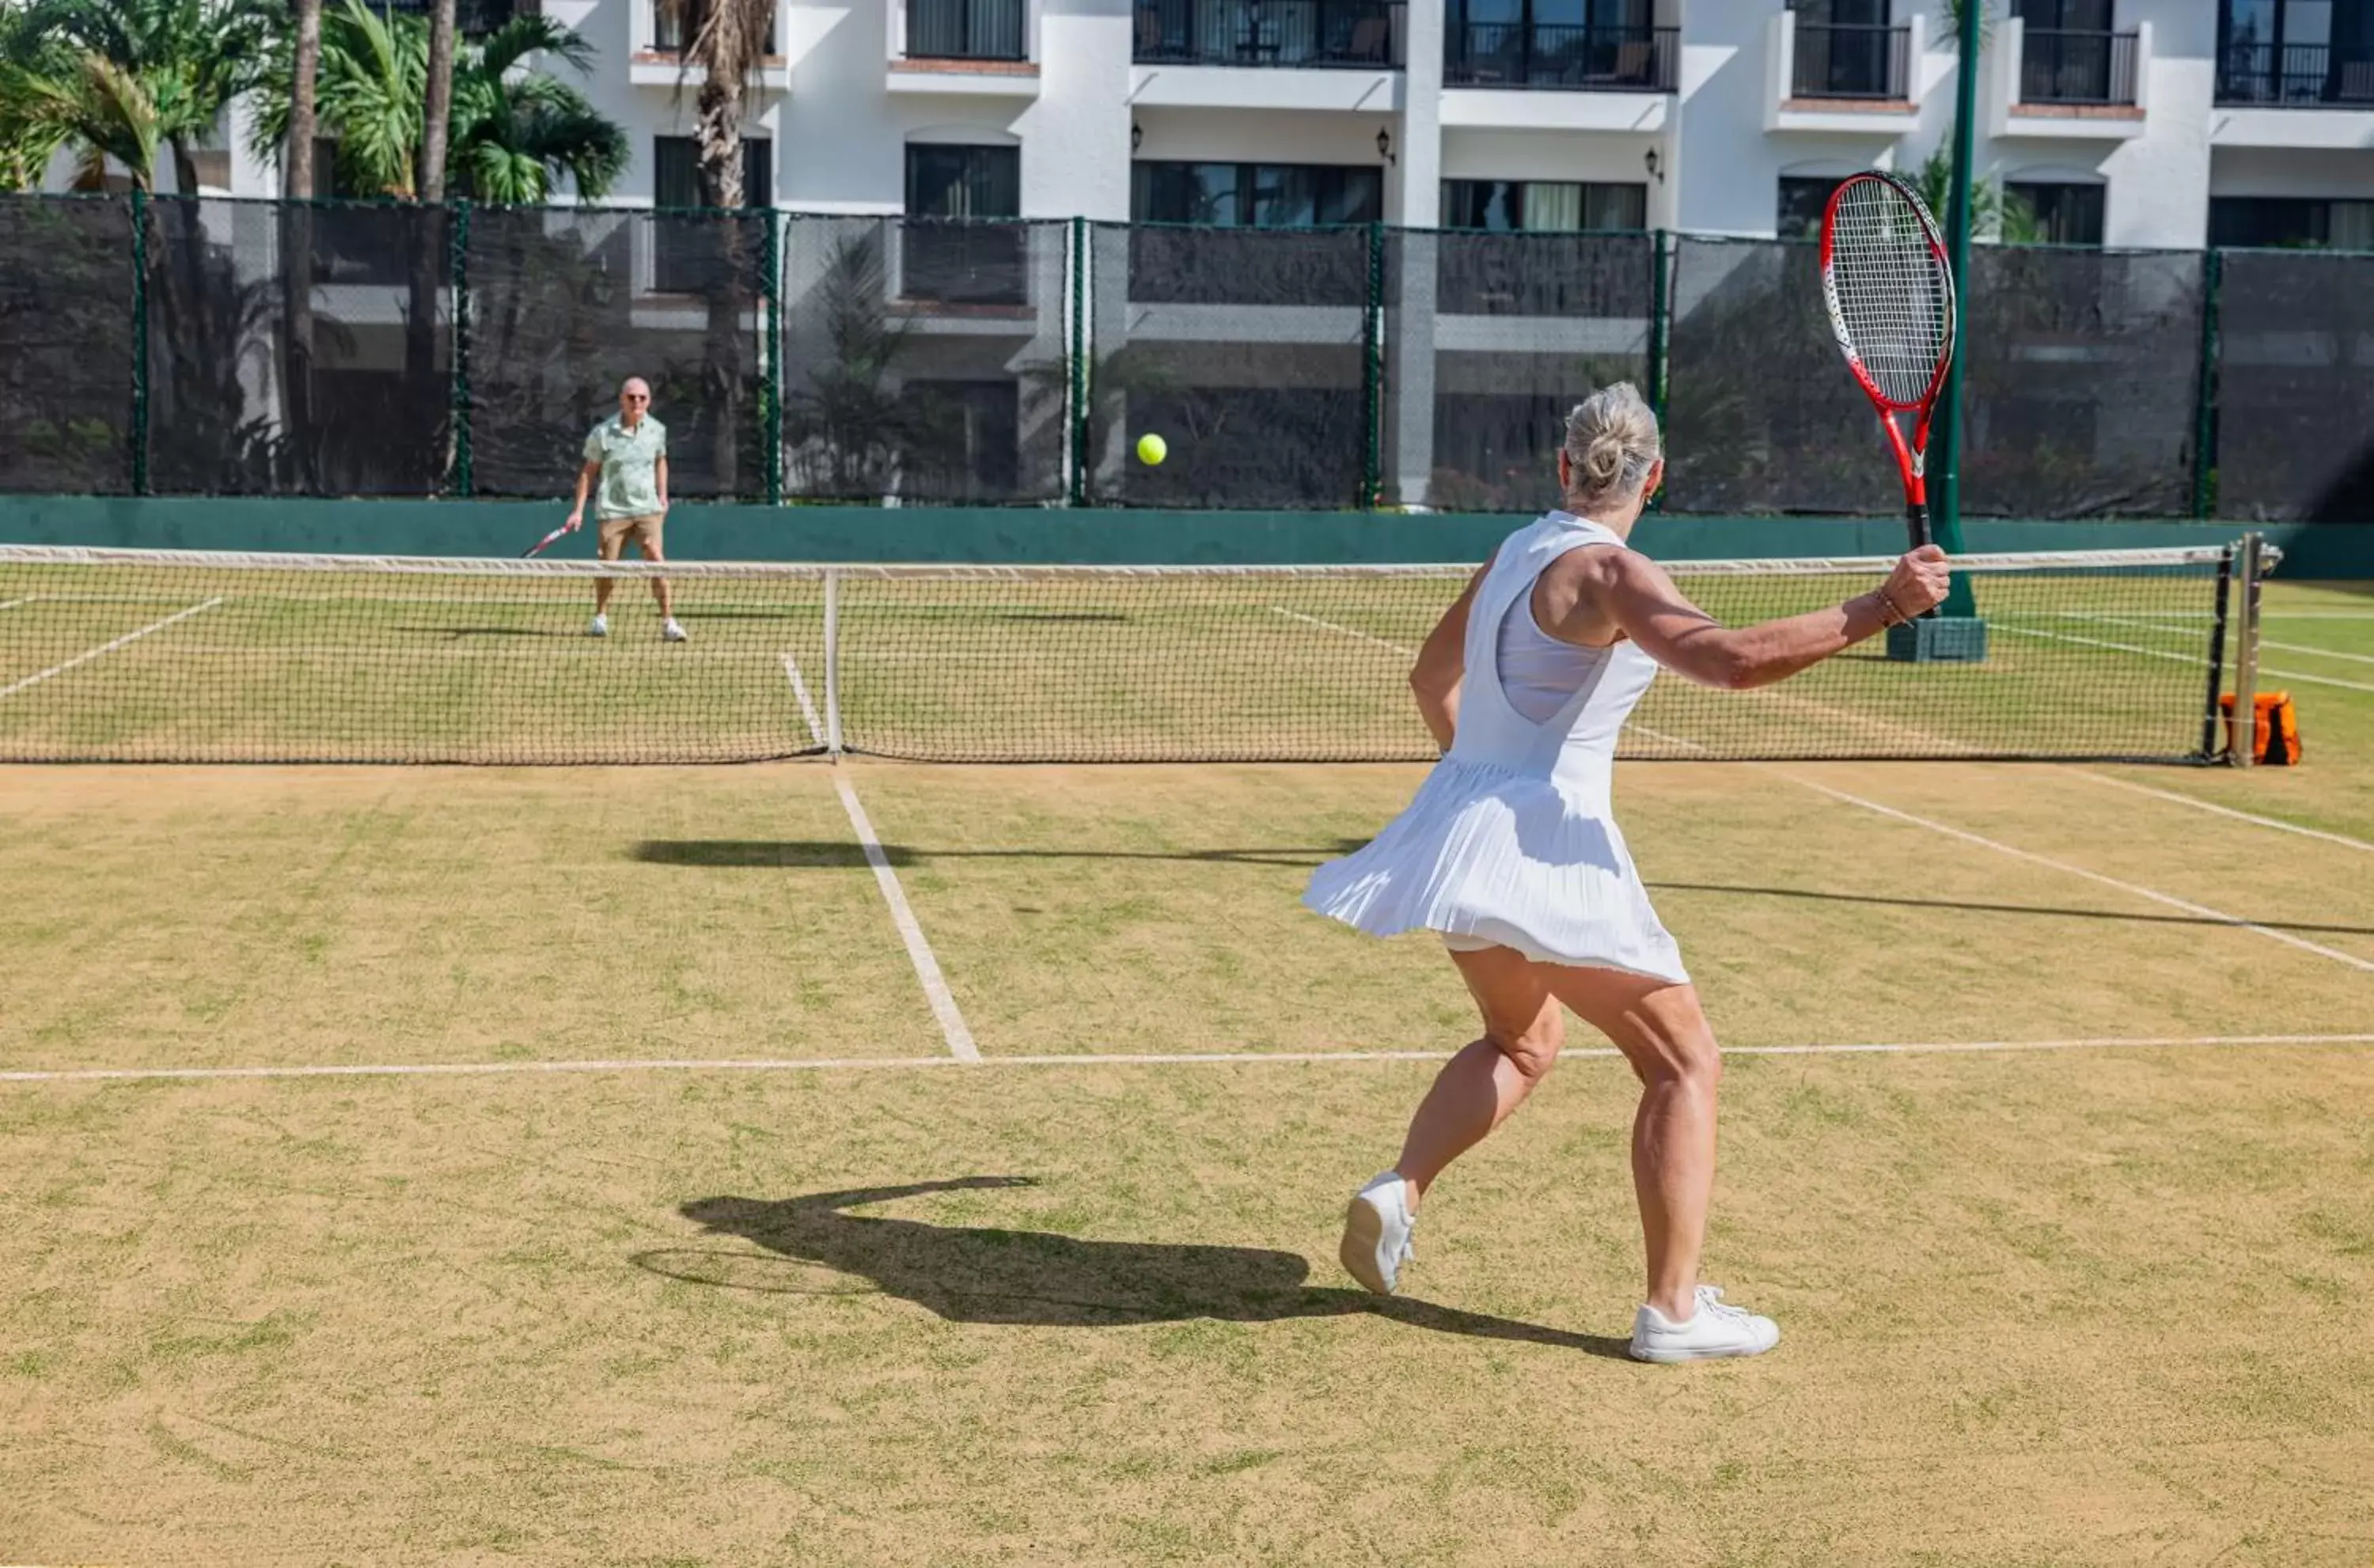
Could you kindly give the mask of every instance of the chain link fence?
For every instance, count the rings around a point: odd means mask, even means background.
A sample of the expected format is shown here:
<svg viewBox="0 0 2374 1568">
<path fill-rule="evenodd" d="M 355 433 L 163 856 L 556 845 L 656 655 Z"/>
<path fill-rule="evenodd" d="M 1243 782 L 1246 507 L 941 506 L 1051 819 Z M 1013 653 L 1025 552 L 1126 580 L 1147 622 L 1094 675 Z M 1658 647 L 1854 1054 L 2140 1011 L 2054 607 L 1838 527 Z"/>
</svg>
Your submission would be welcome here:
<svg viewBox="0 0 2374 1568">
<path fill-rule="evenodd" d="M 1631 379 L 1664 410 L 1675 459 L 1662 505 L 1675 512 L 1893 515 L 1901 501 L 1871 409 L 1836 360 L 1809 244 L 1654 234 L 1425 232 L 1374 225 L 1292 230 L 1037 221 L 163 198 L 0 195 L 0 491 L 102 494 L 556 496 L 570 486 L 583 439 L 629 374 L 649 380 L 669 438 L 675 494 L 749 500 L 1528 512 L 1552 500 L 1561 415 L 1597 386 Z M 1963 509 L 1992 516 L 2374 520 L 2374 255 L 1980 247 L 1967 279 Z M 1142 433 L 1168 443 L 1158 465 L 1134 455 Z"/>
</svg>

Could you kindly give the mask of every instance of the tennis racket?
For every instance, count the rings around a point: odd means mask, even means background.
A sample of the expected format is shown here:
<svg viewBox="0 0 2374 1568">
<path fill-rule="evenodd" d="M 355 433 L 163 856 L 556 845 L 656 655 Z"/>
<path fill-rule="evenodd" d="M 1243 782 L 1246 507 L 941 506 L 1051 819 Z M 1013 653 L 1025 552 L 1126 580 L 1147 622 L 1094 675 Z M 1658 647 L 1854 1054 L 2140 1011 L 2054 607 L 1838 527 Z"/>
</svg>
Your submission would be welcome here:
<svg viewBox="0 0 2374 1568">
<path fill-rule="evenodd" d="M 1837 342 L 1851 372 L 1875 404 L 1901 474 L 1913 548 L 1933 543 L 1924 482 L 1933 412 L 1950 367 L 1955 340 L 1956 286 L 1936 221 L 1916 192 L 1897 177 L 1876 171 L 1852 175 L 1834 191 L 1824 215 L 1819 254 L 1823 292 Z M 1898 419 L 1906 413 L 1915 416 L 1910 442 Z"/>
<path fill-rule="evenodd" d="M 523 558 L 533 557 L 570 532 L 569 526 L 565 523 L 546 533 L 535 544 L 523 553 Z"/>
</svg>

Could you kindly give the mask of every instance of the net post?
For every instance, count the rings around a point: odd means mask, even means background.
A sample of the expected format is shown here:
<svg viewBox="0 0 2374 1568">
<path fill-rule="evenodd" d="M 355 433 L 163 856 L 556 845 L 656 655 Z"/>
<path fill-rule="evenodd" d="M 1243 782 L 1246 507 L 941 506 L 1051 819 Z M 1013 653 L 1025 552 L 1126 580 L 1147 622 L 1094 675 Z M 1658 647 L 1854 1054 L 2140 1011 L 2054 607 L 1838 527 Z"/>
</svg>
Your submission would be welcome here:
<svg viewBox="0 0 2374 1568">
<path fill-rule="evenodd" d="M 148 495 L 149 314 L 147 286 L 147 193 L 135 184 L 130 193 L 133 275 L 132 279 L 133 347 L 130 423 L 132 493 L 136 496 Z"/>
<path fill-rule="evenodd" d="M 1667 407 L 1666 362 L 1669 337 L 1668 252 L 1668 232 L 1661 228 L 1652 231 L 1650 314 L 1647 373 L 1649 383 L 1649 402 L 1663 433 Z M 1648 500 L 1651 509 L 1662 509 L 1663 487 Z"/>
<path fill-rule="evenodd" d="M 2212 625 L 2208 653 L 2207 691 L 2202 728 L 2201 756 L 2204 762 L 2218 758 L 2218 728 L 2221 719 L 2220 701 L 2228 619 L 2229 597 L 2238 546 L 2228 545 L 2219 556 L 2215 579 Z"/>
<path fill-rule="evenodd" d="M 1366 308 L 1363 321 L 1364 424 L 1363 479 L 1359 507 L 1371 510 L 1381 504 L 1381 455 L 1379 449 L 1381 436 L 1383 394 L 1382 329 L 1385 232 L 1383 223 L 1372 220 L 1368 226 Z"/>
<path fill-rule="evenodd" d="M 1086 504 L 1088 425 L 1087 394 L 1091 346 L 1087 333 L 1086 305 L 1090 260 L 1087 223 L 1084 216 L 1076 215 L 1070 220 L 1070 350 L 1065 388 L 1070 461 L 1066 490 L 1069 504 L 1075 507 Z"/>
<path fill-rule="evenodd" d="M 2212 248 L 2204 258 L 2204 302 L 2197 388 L 2192 504 L 2192 516 L 2202 521 L 2210 518 L 2214 508 L 2216 375 L 2222 287 L 2222 252 Z"/>
<path fill-rule="evenodd" d="M 1981 44 L 1981 6 L 1978 0 L 1964 0 L 1957 41 L 1957 72 L 1947 220 L 1949 260 L 1957 298 L 1952 356 L 1939 409 L 1935 445 L 1941 461 L 1934 488 L 1938 503 L 1933 511 L 1934 542 L 1950 555 L 1965 551 L 1961 522 L 1960 464 L 1963 427 L 1964 366 L 1968 333 L 1978 76 Z M 1957 573 L 1939 614 L 1946 618 L 1971 618 L 1978 614 L 1968 575 Z"/>
<path fill-rule="evenodd" d="M 2237 630 L 2233 729 L 2227 757 L 2229 765 L 2246 769 L 2253 765 L 2260 607 L 2260 581 L 2263 558 L 2263 536 L 2253 531 L 2243 535 L 2239 547 L 2240 557 L 2239 578 L 2239 611 Z"/>
<path fill-rule="evenodd" d="M 840 681 L 839 618 L 840 602 L 840 573 L 828 568 L 824 575 L 824 649 L 827 755 L 837 759 L 843 754 Z"/>
<path fill-rule="evenodd" d="M 782 501 L 782 326 L 781 320 L 782 232 L 784 216 L 770 206 L 765 213 L 760 256 L 763 341 L 760 346 L 761 385 L 759 402 L 759 454 L 766 466 L 766 504 L 779 507 Z"/>
<path fill-rule="evenodd" d="M 452 220 L 449 226 L 449 278 L 452 295 L 451 415 L 452 429 L 452 458 L 447 484 L 451 494 L 466 497 L 474 494 L 473 436 L 473 397 L 469 369 L 471 341 L 467 256 L 470 240 L 471 202 L 460 197 L 450 204 Z"/>
</svg>

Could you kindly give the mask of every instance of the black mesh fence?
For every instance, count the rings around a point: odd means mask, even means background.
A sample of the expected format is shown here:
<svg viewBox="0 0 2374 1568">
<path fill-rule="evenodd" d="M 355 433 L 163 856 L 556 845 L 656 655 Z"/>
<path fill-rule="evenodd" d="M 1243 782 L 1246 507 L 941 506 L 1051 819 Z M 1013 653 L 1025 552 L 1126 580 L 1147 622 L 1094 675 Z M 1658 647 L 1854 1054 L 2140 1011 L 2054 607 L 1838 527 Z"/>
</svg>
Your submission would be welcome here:
<svg viewBox="0 0 2374 1568">
<path fill-rule="evenodd" d="M 1057 501 L 1066 495 L 1072 287 L 1068 224 L 796 216 L 786 219 L 782 258 L 782 449 L 786 494 L 817 498 L 985 504 Z"/>
<path fill-rule="evenodd" d="M 2258 252 L 2222 256 L 2216 368 L 2216 513 L 2225 518 L 2374 522 L 2374 256 Z"/>
<path fill-rule="evenodd" d="M 479 493 L 534 496 L 563 495 L 572 483 L 589 430 L 615 411 L 620 383 L 636 376 L 651 384 L 652 415 L 667 428 L 671 497 L 765 497 L 768 486 L 763 404 L 763 289 L 770 214 L 674 213 L 511 208 L 472 212 L 465 257 L 470 303 L 468 393 L 471 414 L 472 486 Z"/>
<path fill-rule="evenodd" d="M 1627 379 L 1648 387 L 1652 314 L 1656 300 L 1654 244 L 1645 234 L 1538 234 L 1400 231 L 1388 236 L 1385 303 L 1387 495 L 1404 503 L 1453 511 L 1534 510 L 1557 497 L 1556 458 L 1567 410 L 1601 386 Z"/>
<path fill-rule="evenodd" d="M 1667 374 L 1667 433 L 1672 454 L 1663 504 L 1674 511 L 1726 513 L 1787 511 L 1873 514 L 1902 509 L 1902 490 L 1871 404 L 1842 365 L 1821 301 L 1816 249 L 1812 244 L 1683 238 L 1677 240 Z"/>
<path fill-rule="evenodd" d="M 1085 490 L 1091 500 L 1156 506 L 1337 509 L 1360 506 L 1373 465 L 1380 377 L 1372 364 L 1373 310 L 1384 268 L 1374 231 L 1362 228 L 1287 230 L 1099 225 L 1091 230 Z M 1160 464 L 1143 464 L 1133 451 L 1139 436 L 1160 435 L 1169 450 Z"/>
<path fill-rule="evenodd" d="M 357 204 L 277 204 L 159 197 L 147 204 L 145 295 L 147 321 L 147 484 L 157 492 L 191 494 L 429 495 L 443 486 L 451 431 L 448 214 L 440 208 Z"/>
<path fill-rule="evenodd" d="M 134 251 L 129 205 L 117 199 L 16 197 L 0 202 L 0 490 L 122 494 L 133 489 Z"/>
<path fill-rule="evenodd" d="M 1965 437 L 1960 464 L 1962 505 L 1966 513 L 2061 518 L 2183 515 L 2192 505 L 2200 396 L 2204 266 L 2202 254 L 1984 246 L 1975 250 L 1965 290 Z"/>
</svg>

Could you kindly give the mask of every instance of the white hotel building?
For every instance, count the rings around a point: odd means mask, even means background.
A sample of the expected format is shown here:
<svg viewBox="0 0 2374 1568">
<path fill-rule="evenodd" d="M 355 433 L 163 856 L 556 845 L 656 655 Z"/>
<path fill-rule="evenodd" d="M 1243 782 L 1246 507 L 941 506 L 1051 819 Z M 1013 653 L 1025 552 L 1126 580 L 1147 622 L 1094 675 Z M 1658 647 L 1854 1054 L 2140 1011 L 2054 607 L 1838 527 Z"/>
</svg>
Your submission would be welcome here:
<svg viewBox="0 0 2374 1568">
<path fill-rule="evenodd" d="M 1418 227 L 1616 228 L 1767 236 L 1803 225 L 1833 178 L 1861 167 L 1916 168 L 1948 133 L 1956 63 L 1942 0 L 783 0 L 747 118 L 754 203 L 813 213 L 1177 220 L 1269 226 L 1371 219 Z M 2374 249 L 2374 0 L 1988 0 L 1992 29 L 1980 76 L 1980 168 L 2034 201 L 2056 240 L 2123 248 L 2310 242 Z M 670 28 L 652 0 L 541 0 L 597 50 L 584 89 L 629 135 L 634 157 L 611 202 L 667 207 L 693 201 L 686 92 Z M 208 163 L 231 194 L 271 194 L 274 172 L 232 151 Z M 499 16 L 507 0 L 473 0 L 464 12 Z"/>
</svg>

